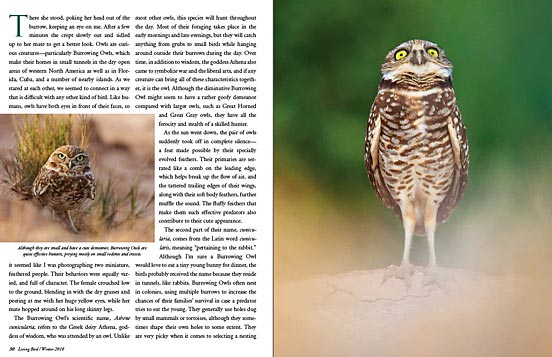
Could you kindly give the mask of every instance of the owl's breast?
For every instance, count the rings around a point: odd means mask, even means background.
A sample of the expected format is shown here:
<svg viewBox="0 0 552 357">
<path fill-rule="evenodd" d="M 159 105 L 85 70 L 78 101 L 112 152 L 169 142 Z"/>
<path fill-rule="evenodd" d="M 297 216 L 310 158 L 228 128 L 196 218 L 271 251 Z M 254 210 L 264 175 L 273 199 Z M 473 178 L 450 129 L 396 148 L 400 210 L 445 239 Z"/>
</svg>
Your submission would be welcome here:
<svg viewBox="0 0 552 357">
<path fill-rule="evenodd" d="M 49 178 L 49 183 L 47 189 L 38 198 L 41 203 L 60 211 L 71 210 L 82 204 L 85 200 L 91 196 L 91 192 L 95 187 L 94 176 L 82 174 L 73 175 L 60 173 L 55 171 L 48 172 Z"/>
<path fill-rule="evenodd" d="M 455 106 L 453 93 L 440 88 L 434 90 L 418 92 L 394 91 L 386 91 L 382 97 L 384 106 L 380 107 L 381 125 L 381 133 L 379 145 L 379 162 L 384 179 L 391 194 L 397 199 L 402 195 L 412 199 L 420 195 L 440 201 L 443 199 L 452 181 L 454 166 L 454 158 L 450 139 L 447 128 L 447 119 L 451 114 Z"/>
</svg>

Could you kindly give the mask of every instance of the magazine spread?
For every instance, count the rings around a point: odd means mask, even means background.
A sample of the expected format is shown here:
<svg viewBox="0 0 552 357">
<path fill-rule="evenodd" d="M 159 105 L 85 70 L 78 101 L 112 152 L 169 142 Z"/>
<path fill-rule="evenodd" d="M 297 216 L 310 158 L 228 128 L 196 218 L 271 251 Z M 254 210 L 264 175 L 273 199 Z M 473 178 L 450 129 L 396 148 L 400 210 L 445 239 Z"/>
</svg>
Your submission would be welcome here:
<svg viewBox="0 0 552 357">
<path fill-rule="evenodd" d="M 158 2 L 125 4 L 102 1 L 86 4 L 34 1 L 2 4 L 2 107 L 0 144 L 3 175 L 0 229 L 2 243 L 2 323 L 0 334 L 2 352 L 56 352 L 70 355 L 178 353 L 189 355 L 259 356 L 272 354 L 272 273 L 273 269 L 272 208 L 272 3 L 250 1 Z"/>
<path fill-rule="evenodd" d="M 552 3 L 427 1 L 273 1 L 233 0 L 126 2 L 92 1 L 0 1 L 2 50 L 0 78 L 0 302 L 0 356 L 32 354 L 74 356 L 339 356 L 552 356 L 552 238 L 552 158 L 552 102 L 549 69 Z"/>
</svg>

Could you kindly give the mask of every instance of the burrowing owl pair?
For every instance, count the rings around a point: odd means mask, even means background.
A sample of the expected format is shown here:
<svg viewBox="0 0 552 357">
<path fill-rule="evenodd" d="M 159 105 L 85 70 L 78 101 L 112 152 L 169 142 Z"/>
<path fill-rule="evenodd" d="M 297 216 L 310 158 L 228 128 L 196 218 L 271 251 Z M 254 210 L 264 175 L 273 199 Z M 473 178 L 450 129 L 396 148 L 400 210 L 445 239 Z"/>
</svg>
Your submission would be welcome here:
<svg viewBox="0 0 552 357">
<path fill-rule="evenodd" d="M 94 200 L 96 192 L 96 186 L 94 177 L 91 168 L 88 154 L 81 147 L 70 145 L 66 145 L 58 148 L 51 154 L 47 162 L 43 165 L 34 181 L 32 190 L 35 197 L 44 205 L 53 209 L 55 215 L 65 223 L 74 233 L 79 233 L 74 225 L 69 211 L 74 209 L 81 205 L 87 198 Z"/>
<path fill-rule="evenodd" d="M 438 282 L 438 278 L 434 239 L 436 225 L 448 219 L 460 201 L 466 187 L 469 163 L 468 146 L 465 128 L 456 101 L 455 93 L 452 86 L 452 65 L 442 49 L 433 43 L 421 40 L 411 40 L 398 46 L 388 54 L 382 66 L 382 77 L 377 95 L 370 112 L 365 140 L 365 165 L 373 188 L 384 204 L 395 212 L 402 219 L 405 236 L 404 250 L 401 267 L 391 266 L 386 271 L 384 281 L 390 277 L 397 277 L 404 280 L 408 287 L 415 269 L 408 261 L 413 234 L 426 235 L 429 248 L 429 263 L 426 273 L 426 282 Z"/>
</svg>

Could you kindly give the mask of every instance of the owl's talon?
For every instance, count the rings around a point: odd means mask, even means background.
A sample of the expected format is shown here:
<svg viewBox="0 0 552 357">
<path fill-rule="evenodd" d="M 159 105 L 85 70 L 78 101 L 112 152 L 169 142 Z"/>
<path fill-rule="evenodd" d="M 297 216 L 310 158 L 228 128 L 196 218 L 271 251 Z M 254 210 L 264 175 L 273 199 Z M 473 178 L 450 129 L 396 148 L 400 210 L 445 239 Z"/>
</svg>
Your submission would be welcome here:
<svg viewBox="0 0 552 357">
<path fill-rule="evenodd" d="M 423 286 L 435 285 L 440 288 L 446 292 L 450 292 L 450 284 L 456 282 L 453 276 L 449 274 L 447 270 L 443 268 L 436 266 L 427 266 L 424 272 L 425 277 L 423 281 Z"/>
<path fill-rule="evenodd" d="M 416 267 L 409 263 L 404 263 L 399 266 L 391 265 L 386 268 L 381 284 L 382 285 L 390 278 L 395 278 L 403 280 L 404 283 L 407 290 L 410 288 L 412 282 L 411 277 L 416 271 Z"/>
</svg>

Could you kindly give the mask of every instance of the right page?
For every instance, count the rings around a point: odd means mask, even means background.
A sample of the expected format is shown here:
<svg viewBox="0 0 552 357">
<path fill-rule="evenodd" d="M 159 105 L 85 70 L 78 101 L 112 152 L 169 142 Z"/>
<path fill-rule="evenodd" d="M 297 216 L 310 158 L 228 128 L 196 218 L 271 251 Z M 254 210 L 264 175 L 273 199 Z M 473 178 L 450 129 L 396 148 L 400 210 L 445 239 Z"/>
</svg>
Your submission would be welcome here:
<svg viewBox="0 0 552 357">
<path fill-rule="evenodd" d="M 552 5 L 543 3 L 466 2 L 312 1 L 280 1 L 274 3 L 275 267 L 275 351 L 278 356 L 546 356 L 552 355 L 551 262 L 552 167 L 551 72 L 545 68 L 552 51 L 548 45 L 552 27 L 547 19 Z"/>
</svg>

